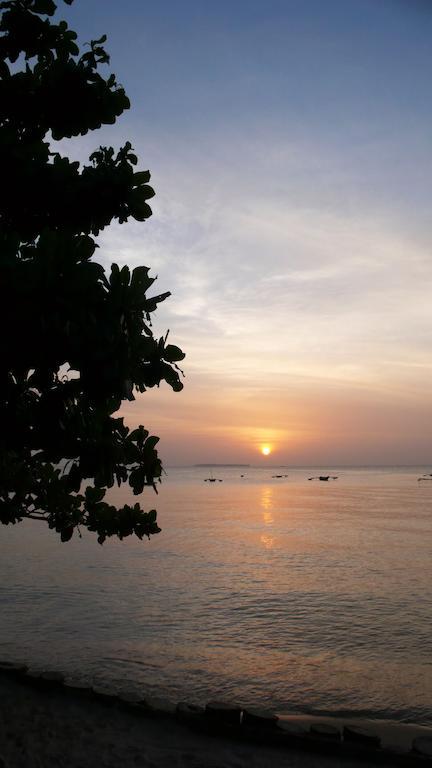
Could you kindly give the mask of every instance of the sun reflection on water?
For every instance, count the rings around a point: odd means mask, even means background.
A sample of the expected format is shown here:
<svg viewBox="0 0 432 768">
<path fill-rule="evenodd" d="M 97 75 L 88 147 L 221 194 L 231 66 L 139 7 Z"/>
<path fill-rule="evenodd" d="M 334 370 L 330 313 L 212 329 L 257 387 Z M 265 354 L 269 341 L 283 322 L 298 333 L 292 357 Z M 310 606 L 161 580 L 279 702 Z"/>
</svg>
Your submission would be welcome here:
<svg viewBox="0 0 432 768">
<path fill-rule="evenodd" d="M 261 488 L 261 506 L 263 510 L 263 521 L 266 526 L 272 526 L 274 522 L 274 519 L 272 511 L 273 503 L 273 489 L 267 485 Z M 261 543 L 268 549 L 272 548 L 275 540 L 274 537 L 264 533 L 260 538 Z"/>
<path fill-rule="evenodd" d="M 266 549 L 272 549 L 275 541 L 274 537 L 268 536 L 263 534 L 260 538 L 261 543 L 265 546 Z"/>
</svg>

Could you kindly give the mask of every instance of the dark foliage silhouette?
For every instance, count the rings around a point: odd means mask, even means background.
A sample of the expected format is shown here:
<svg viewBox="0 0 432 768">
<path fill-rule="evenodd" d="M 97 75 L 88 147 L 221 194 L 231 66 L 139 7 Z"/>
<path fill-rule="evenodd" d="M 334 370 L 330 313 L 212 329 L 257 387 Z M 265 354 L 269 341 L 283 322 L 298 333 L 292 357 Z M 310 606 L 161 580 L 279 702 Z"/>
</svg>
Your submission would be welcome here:
<svg viewBox="0 0 432 768">
<path fill-rule="evenodd" d="M 0 522 L 8 524 L 28 518 L 45 521 L 67 542 L 81 526 L 97 533 L 100 544 L 107 536 L 150 535 L 159 532 L 155 510 L 144 512 L 139 503 L 118 508 L 104 501 L 107 488 L 128 482 L 136 495 L 161 480 L 162 468 L 156 449 L 157 439 L 141 426 L 131 432 L 116 414 L 123 400 L 134 400 L 134 393 L 167 382 L 175 392 L 182 389 L 177 363 L 185 357 L 182 351 L 164 338 L 155 339 L 151 327 L 151 315 L 169 294 L 146 296 L 154 281 L 146 266 L 130 269 L 112 264 L 110 275 L 93 259 L 97 247 L 94 237 L 115 219 L 122 224 L 131 217 L 142 222 L 152 214 L 148 201 L 154 195 L 148 171 L 136 171 L 137 159 L 129 142 L 118 151 L 101 146 L 84 166 L 50 150 L 50 137 L 56 140 L 78 136 L 115 121 L 131 104 L 113 74 L 104 78 L 97 69 L 110 61 L 103 47 L 106 36 L 92 42 L 81 56 L 74 33 L 63 20 L 56 24 L 52 18 L 57 6 L 52 0 L 11 0 L 0 3 L 0 165 L 3 173 L 0 191 L 0 316 L 2 340 L 0 356 Z"/>
</svg>

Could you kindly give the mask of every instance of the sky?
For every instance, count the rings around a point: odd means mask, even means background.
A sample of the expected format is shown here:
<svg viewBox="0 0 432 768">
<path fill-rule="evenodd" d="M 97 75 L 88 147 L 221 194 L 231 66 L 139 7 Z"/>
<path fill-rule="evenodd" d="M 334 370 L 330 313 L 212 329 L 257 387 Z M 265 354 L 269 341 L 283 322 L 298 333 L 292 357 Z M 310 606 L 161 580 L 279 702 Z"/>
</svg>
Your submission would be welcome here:
<svg viewBox="0 0 432 768">
<path fill-rule="evenodd" d="M 167 465 L 222 462 L 335 465 L 426 464 L 432 461 L 432 248 L 430 224 L 432 201 L 432 3 L 428 0 L 226 0 L 211 4 L 197 0 L 103 0 L 76 0 L 70 8 L 61 4 L 60 12 L 85 42 L 106 32 L 112 70 L 133 103 L 117 124 L 67 144 L 68 153 L 83 161 L 99 143 L 119 146 L 129 139 L 140 157 L 139 168 L 151 170 L 155 194 L 150 221 L 109 227 L 100 237 L 98 256 L 106 264 L 147 265 L 156 277 L 155 293 L 171 290 L 173 296 L 159 307 L 153 328 L 159 336 L 170 329 L 170 340 L 186 351 L 184 390 L 175 394 L 164 384 L 121 409 L 129 425 L 142 424 L 161 437 L 160 454 Z M 272 449 L 267 459 L 260 452 L 264 445 Z"/>
</svg>

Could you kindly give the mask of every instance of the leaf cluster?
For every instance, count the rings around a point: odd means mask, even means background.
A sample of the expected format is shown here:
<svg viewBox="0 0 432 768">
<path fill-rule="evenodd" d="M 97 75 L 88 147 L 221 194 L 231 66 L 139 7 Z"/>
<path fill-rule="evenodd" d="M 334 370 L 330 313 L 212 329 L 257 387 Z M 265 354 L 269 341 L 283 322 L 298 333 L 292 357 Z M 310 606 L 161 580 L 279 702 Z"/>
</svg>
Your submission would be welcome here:
<svg viewBox="0 0 432 768">
<path fill-rule="evenodd" d="M 0 521 L 7 524 L 27 518 L 46 520 L 65 542 L 81 527 L 97 532 L 101 544 L 107 536 L 148 535 L 159 532 L 155 511 L 144 512 L 138 504 L 117 508 L 103 500 L 107 489 L 127 482 L 136 496 L 160 480 L 163 469 L 156 449 L 157 439 L 141 426 L 132 432 L 116 414 L 122 401 L 166 381 L 175 392 L 183 389 L 178 364 L 185 354 L 165 337 L 155 339 L 150 316 L 170 294 L 147 295 L 154 282 L 147 267 L 120 268 L 114 263 L 109 273 L 95 259 L 97 245 L 93 237 L 114 220 L 124 223 L 131 217 L 143 222 L 152 214 L 148 201 L 154 195 L 148 171 L 136 170 L 138 160 L 129 141 L 116 152 L 112 147 L 99 147 L 84 166 L 50 150 L 49 137 L 59 139 L 80 135 L 114 121 L 130 104 L 114 75 L 102 76 L 97 68 L 109 63 L 104 36 L 90 43 L 89 50 L 80 56 L 75 34 L 63 20 L 55 24 L 52 18 L 57 6 L 52 0 L 9 0 L 0 3 L 0 158 L 3 182 L 0 189 L 0 321 L 3 337 L 0 361 Z"/>
</svg>

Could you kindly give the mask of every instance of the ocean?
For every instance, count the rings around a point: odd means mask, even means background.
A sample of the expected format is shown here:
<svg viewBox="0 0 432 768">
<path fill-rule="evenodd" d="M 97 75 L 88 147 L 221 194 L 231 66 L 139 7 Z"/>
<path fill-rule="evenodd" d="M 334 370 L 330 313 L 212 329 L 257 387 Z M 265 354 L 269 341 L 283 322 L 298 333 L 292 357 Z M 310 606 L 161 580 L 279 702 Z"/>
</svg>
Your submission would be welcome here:
<svg viewBox="0 0 432 768">
<path fill-rule="evenodd" d="M 161 533 L 150 540 L 107 540 L 102 548 L 91 533 L 63 545 L 56 534 L 35 521 L 0 528 L 0 659 L 27 662 L 36 668 L 58 669 L 81 680 L 199 704 L 216 698 L 269 708 L 278 713 L 303 713 L 365 717 L 432 725 L 432 481 L 417 482 L 429 467 L 391 468 L 242 468 L 214 466 L 213 474 L 224 482 L 206 483 L 211 471 L 202 467 L 169 469 L 157 496 L 147 488 L 141 500 L 146 508 L 157 508 Z M 324 473 L 339 477 L 325 483 L 307 478 Z M 118 489 L 112 492 L 117 501 L 128 501 L 129 493 Z"/>
</svg>

